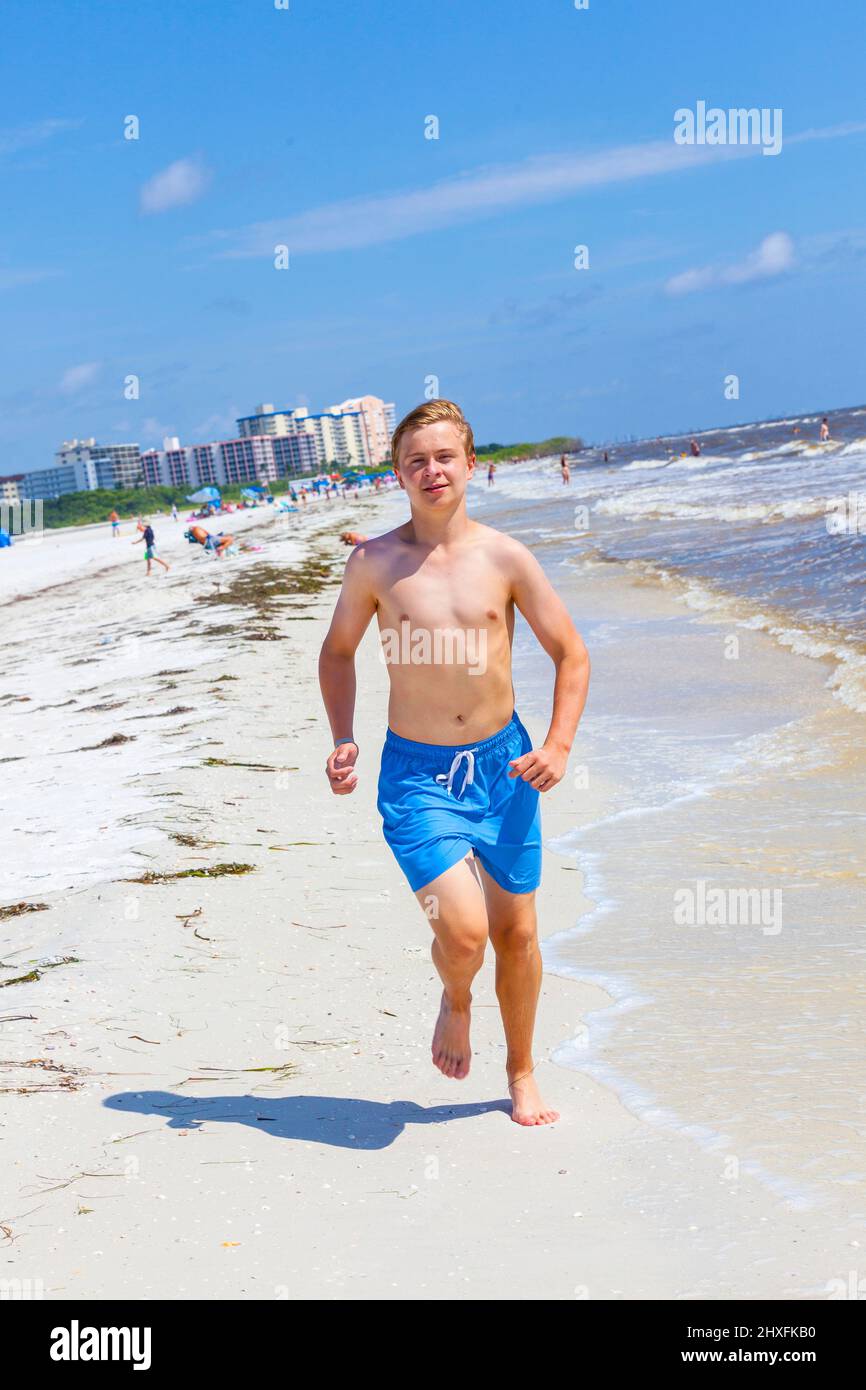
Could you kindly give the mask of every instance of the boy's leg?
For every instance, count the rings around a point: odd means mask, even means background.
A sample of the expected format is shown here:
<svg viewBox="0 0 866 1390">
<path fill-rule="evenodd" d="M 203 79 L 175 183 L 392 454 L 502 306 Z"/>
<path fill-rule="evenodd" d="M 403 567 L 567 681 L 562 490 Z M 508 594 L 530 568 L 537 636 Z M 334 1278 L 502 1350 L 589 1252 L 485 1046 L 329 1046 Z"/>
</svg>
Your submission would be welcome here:
<svg viewBox="0 0 866 1390">
<path fill-rule="evenodd" d="M 416 892 L 416 896 L 434 931 L 431 955 L 444 986 L 440 1009 L 432 1044 L 433 1062 L 445 1075 L 455 1079 L 462 1079 L 469 1073 L 471 1058 L 469 1035 L 470 1025 L 471 983 L 482 964 L 488 933 L 487 916 L 483 891 L 472 858 L 468 856 Z"/>
<path fill-rule="evenodd" d="M 544 1104 L 535 1081 L 532 1045 L 537 1006 L 542 981 L 542 964 L 537 935 L 535 893 L 511 893 L 502 888 L 479 863 L 487 910 L 490 940 L 496 955 L 495 986 L 504 1028 L 507 1050 L 506 1069 L 512 1104 L 512 1119 L 521 1124 L 546 1124 L 559 1118 L 559 1113 Z"/>
</svg>

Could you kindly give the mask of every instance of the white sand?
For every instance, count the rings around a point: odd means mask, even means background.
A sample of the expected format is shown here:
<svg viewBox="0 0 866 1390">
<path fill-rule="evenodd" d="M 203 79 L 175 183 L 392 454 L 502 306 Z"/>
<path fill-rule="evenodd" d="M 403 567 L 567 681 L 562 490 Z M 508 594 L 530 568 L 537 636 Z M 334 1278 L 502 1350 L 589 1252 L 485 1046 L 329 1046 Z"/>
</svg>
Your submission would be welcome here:
<svg viewBox="0 0 866 1390">
<path fill-rule="evenodd" d="M 545 974 L 535 1052 L 544 1095 L 563 1115 L 554 1126 L 524 1130 L 510 1121 L 491 952 L 476 983 L 472 1071 L 459 1083 L 435 1071 L 428 1052 L 441 989 L 429 957 L 430 929 L 382 840 L 374 793 L 385 720 L 387 677 L 371 630 L 359 655 L 360 787 L 352 798 L 333 798 L 322 771 L 330 746 L 314 666 L 336 591 L 330 587 L 274 620 L 283 641 L 241 640 L 267 623 L 227 606 L 190 608 L 189 598 L 261 561 L 295 560 L 308 533 L 326 524 L 325 549 L 340 570 L 345 554 L 334 534 L 346 524 L 366 532 L 392 524 L 399 498 L 343 504 L 306 521 L 291 540 L 265 529 L 266 551 L 219 569 L 186 556 L 148 587 L 101 554 L 98 574 L 9 609 L 8 632 L 24 650 L 63 613 L 49 684 L 52 703 L 77 702 L 48 715 L 55 757 L 117 731 L 136 731 L 136 743 L 78 755 L 77 786 L 94 783 L 122 873 L 65 871 L 71 888 L 42 890 L 8 872 L 2 901 L 39 896 L 51 909 L 0 922 L 3 980 L 48 957 L 78 958 L 1 992 L 3 1087 L 28 1093 L 6 1095 L 2 1125 L 3 1277 L 42 1281 L 46 1297 L 347 1299 L 820 1297 L 828 1279 L 857 1265 L 842 1235 L 784 1204 L 748 1176 L 735 1182 L 690 1138 L 637 1118 L 601 1083 L 552 1059 L 609 997 L 595 986 Z M 588 908 L 573 861 L 547 851 L 539 905 L 542 937 L 564 931 Z M 596 812 L 606 793 L 601 768 L 588 795 L 564 781 L 543 803 L 546 838 L 553 839 Z M 146 886 L 116 881 L 133 865 L 168 872 L 230 861 L 255 864 L 252 875 Z M 145 630 L 124 678 L 92 639 L 101 622 Z M 3 687 L 43 703 L 34 664 L 22 659 Z M 75 785 L 53 810 L 56 845 L 75 833 Z M 136 834 L 116 838 L 117 808 L 133 797 Z M 169 838 L 171 831 L 206 838 L 211 846 L 187 847 Z M 64 654 L 84 650 L 94 663 L 67 670 Z M 272 767 L 204 766 L 205 756 Z M 114 711 L 83 710 L 114 698 L 130 702 Z M 234 628 L 212 638 L 190 621 Z M 19 703 L 22 741 L 35 710 Z M 540 720 L 526 719 L 534 738 L 545 732 Z"/>
</svg>

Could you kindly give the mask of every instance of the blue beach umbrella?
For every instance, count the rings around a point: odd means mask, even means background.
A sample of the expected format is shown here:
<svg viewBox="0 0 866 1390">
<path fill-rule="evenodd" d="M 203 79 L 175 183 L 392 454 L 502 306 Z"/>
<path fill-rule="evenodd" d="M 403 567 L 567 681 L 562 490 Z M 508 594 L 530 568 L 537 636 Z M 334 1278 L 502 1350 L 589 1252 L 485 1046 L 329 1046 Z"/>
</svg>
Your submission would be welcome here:
<svg viewBox="0 0 866 1390">
<path fill-rule="evenodd" d="M 186 500 L 193 503 L 203 503 L 214 502 L 219 503 L 220 499 L 220 493 L 218 488 L 211 486 L 207 486 L 190 495 L 187 495 Z"/>
</svg>

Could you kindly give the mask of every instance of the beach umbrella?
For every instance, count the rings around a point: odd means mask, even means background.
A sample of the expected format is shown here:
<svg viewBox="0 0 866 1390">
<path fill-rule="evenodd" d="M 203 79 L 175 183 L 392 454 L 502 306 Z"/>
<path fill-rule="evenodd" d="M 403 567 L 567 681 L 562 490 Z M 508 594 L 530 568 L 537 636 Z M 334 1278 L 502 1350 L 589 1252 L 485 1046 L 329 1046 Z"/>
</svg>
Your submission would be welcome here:
<svg viewBox="0 0 866 1390">
<path fill-rule="evenodd" d="M 220 498 L 220 493 L 218 488 L 211 486 L 207 486 L 190 495 L 187 495 L 186 500 L 195 503 L 219 502 Z"/>
</svg>

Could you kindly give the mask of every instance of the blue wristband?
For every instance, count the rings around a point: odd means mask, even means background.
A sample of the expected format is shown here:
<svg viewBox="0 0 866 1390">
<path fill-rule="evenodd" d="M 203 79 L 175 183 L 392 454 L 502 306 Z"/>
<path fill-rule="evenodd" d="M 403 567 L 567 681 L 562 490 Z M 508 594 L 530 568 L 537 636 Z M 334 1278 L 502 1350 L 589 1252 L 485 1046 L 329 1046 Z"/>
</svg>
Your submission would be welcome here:
<svg viewBox="0 0 866 1390">
<path fill-rule="evenodd" d="M 342 744 L 349 743 L 355 744 L 357 747 L 356 741 L 352 738 L 342 738 L 334 741 L 334 746 L 336 747 Z"/>
</svg>

